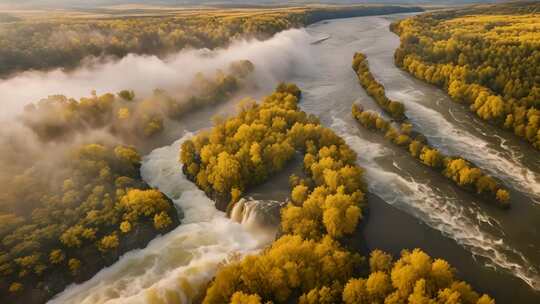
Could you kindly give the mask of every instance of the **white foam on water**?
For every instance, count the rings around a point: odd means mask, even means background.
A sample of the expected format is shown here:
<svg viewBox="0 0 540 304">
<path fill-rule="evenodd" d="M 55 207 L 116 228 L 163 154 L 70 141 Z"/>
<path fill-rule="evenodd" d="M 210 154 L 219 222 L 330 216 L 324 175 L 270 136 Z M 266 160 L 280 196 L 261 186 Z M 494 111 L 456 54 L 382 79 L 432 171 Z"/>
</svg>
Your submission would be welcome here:
<svg viewBox="0 0 540 304">
<path fill-rule="evenodd" d="M 251 232 L 256 234 L 267 243 L 269 243 L 275 239 L 278 232 L 280 222 L 281 208 L 286 205 L 284 202 L 269 200 L 256 200 L 252 198 L 246 199 L 243 198 L 235 204 L 230 213 L 230 219 L 235 222 L 239 223 Z"/>
<path fill-rule="evenodd" d="M 438 112 L 415 102 L 418 98 L 415 90 L 408 90 L 404 91 L 390 91 L 391 98 L 404 102 L 408 109 L 407 114 L 411 119 L 421 127 L 422 131 L 428 138 L 437 140 L 436 145 L 446 152 L 454 153 L 462 156 L 472 161 L 483 169 L 498 177 L 526 195 L 531 196 L 537 199 L 540 198 L 540 174 L 531 170 L 521 163 L 522 156 L 514 152 L 513 149 L 502 142 L 500 146 L 504 152 L 491 148 L 487 142 L 464 129 L 458 128 L 446 119 Z"/>
<path fill-rule="evenodd" d="M 358 136 L 354 135 L 347 123 L 341 119 L 334 117 L 332 127 L 358 155 L 358 162 L 366 171 L 366 178 L 369 190 L 377 195 L 388 203 L 396 206 L 415 216 L 429 226 L 439 231 L 449 238 L 453 239 L 472 254 L 483 258 L 487 265 L 492 265 L 509 272 L 521 279 L 536 290 L 540 290 L 540 276 L 537 269 L 519 252 L 504 242 L 504 234 L 499 230 L 497 220 L 491 217 L 475 205 L 467 206 L 461 205 L 456 198 L 440 194 L 427 184 L 403 177 L 396 173 L 384 170 L 376 161 L 379 157 L 391 154 L 392 151 L 379 144 L 365 140 Z M 498 228 L 501 235 L 495 235 L 484 228 L 485 224 Z"/>
<path fill-rule="evenodd" d="M 118 262 L 101 271 L 88 281 L 78 285 L 72 285 L 49 302 L 52 304 L 72 304 L 166 303 L 190 303 L 201 295 L 201 291 L 212 278 L 220 265 L 233 256 L 255 252 L 270 241 L 267 237 L 254 234 L 244 226 L 228 219 L 224 213 L 214 208 L 214 203 L 201 191 L 183 175 L 178 158 L 180 146 L 192 134 L 188 134 L 171 145 L 154 150 L 148 156 L 144 157 L 141 172 L 144 180 L 169 196 L 184 214 L 181 225 L 166 235 L 156 238 L 144 249 L 132 251 L 122 256 Z"/>
</svg>

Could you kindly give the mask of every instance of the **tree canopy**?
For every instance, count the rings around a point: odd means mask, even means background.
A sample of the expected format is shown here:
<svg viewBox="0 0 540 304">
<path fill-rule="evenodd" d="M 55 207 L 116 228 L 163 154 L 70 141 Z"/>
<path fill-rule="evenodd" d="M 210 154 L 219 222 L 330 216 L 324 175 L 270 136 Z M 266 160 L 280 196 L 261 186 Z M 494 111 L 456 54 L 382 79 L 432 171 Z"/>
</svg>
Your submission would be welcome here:
<svg viewBox="0 0 540 304">
<path fill-rule="evenodd" d="M 481 119 L 508 130 L 532 144 L 535 148 L 540 149 L 540 64 L 540 33 L 539 29 L 540 19 L 536 13 L 540 7 L 539 3 L 514 3 L 451 10 L 425 14 L 403 20 L 392 25 L 391 29 L 400 36 L 401 43 L 395 54 L 396 64 L 416 77 L 442 88 L 447 91 L 452 100 L 466 105 Z"/>
<path fill-rule="evenodd" d="M 6 187 L 0 197 L 0 219 L 2 223 L 0 234 L 0 285 L 9 284 L 9 289 L 1 291 L 15 293 L 24 288 L 36 288 L 35 284 L 49 275 L 71 273 L 72 280 L 85 270 L 94 271 L 96 260 L 104 259 L 100 263 L 105 264 L 111 252 L 117 259 L 119 247 L 129 238 L 128 233 L 133 229 L 142 225 L 154 227 L 156 234 L 173 228 L 178 222 L 176 212 L 171 201 L 160 192 L 149 187 L 142 179 L 139 172 L 140 156 L 134 148 L 127 146 L 111 146 L 100 144 L 83 144 L 68 151 L 57 161 L 49 160 L 54 163 L 53 167 L 64 167 L 54 172 L 49 172 L 49 166 L 35 166 L 14 177 L 13 182 Z"/>
<path fill-rule="evenodd" d="M 493 177 L 462 157 L 458 156 L 449 156 L 444 154 L 429 144 L 424 135 L 418 132 L 412 133 L 411 124 L 405 123 L 400 126 L 395 126 L 381 117 L 378 113 L 370 111 L 365 111 L 358 105 L 354 104 L 352 108 L 353 117 L 358 121 L 361 126 L 384 134 L 385 138 L 394 144 L 405 149 L 415 158 L 421 163 L 436 170 L 452 181 L 458 186 L 482 197 L 489 203 L 493 203 L 502 208 L 508 208 L 510 205 L 509 201 L 510 197 L 510 192 Z"/>
</svg>

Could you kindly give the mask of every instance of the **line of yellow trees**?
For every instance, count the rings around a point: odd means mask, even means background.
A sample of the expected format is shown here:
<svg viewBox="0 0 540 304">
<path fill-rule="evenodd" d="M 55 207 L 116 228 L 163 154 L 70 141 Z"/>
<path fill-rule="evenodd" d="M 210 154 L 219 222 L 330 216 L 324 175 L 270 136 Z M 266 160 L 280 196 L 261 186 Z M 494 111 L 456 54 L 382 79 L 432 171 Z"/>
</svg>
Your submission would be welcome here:
<svg viewBox="0 0 540 304">
<path fill-rule="evenodd" d="M 445 155 L 438 150 L 427 143 L 426 137 L 419 133 L 413 134 L 412 129 L 412 125 L 408 123 L 404 123 L 398 128 L 394 127 L 391 123 L 387 121 L 377 113 L 369 111 L 364 111 L 360 106 L 353 104 L 352 111 L 353 117 L 364 127 L 371 130 L 375 130 L 384 134 L 385 138 L 394 144 L 408 150 L 411 155 L 423 164 L 439 171 L 445 176 L 450 179 L 458 186 L 486 198 L 487 202 L 493 203 L 502 208 L 510 208 L 510 195 L 508 191 L 498 183 L 496 179 L 482 171 L 482 170 L 463 158 L 459 157 Z"/>
<path fill-rule="evenodd" d="M 341 242 L 356 232 L 365 205 L 363 171 L 356 163 L 356 153 L 350 149 L 341 137 L 319 123 L 317 118 L 300 110 L 298 104 L 301 93 L 294 84 L 280 84 L 273 94 L 264 98 L 260 104 L 250 101 L 241 102 L 237 115 L 226 119 L 216 119 L 213 129 L 199 133 L 181 146 L 181 160 L 185 174 L 213 197 L 225 197 L 231 200 L 220 207 L 225 209 L 234 204 L 248 187 L 266 180 L 297 153 L 303 153 L 304 177 L 291 176 L 291 199 L 281 214 L 281 236 L 268 248 L 256 255 L 251 255 L 223 266 L 207 289 L 202 303 L 341 303 L 461 303 L 494 304 L 488 295 L 479 296 L 467 283 L 456 281 L 453 270 L 447 262 L 438 259 L 434 260 L 420 250 L 404 251 L 399 261 L 393 262 L 391 256 L 377 250 L 373 251 L 368 261 L 344 247 Z"/>
<path fill-rule="evenodd" d="M 225 47 L 237 38 L 249 38 L 266 39 L 283 30 L 304 26 L 324 19 L 418 11 L 419 7 L 381 6 L 357 6 L 345 7 L 341 6 L 281 8 L 228 10 L 211 9 L 199 10 L 179 10 L 156 16 L 154 11 L 152 16 L 121 16 L 117 14 L 101 18 L 83 16 L 79 14 L 71 15 L 68 11 L 64 17 L 16 18 L 9 22 L 3 23 L 0 32 L 0 77 L 28 69 L 75 68 L 85 57 L 115 57 L 120 58 L 130 53 L 163 56 L 182 49 L 195 48 L 195 49 Z"/>
<path fill-rule="evenodd" d="M 353 58 L 352 68 L 356 73 L 360 84 L 371 97 L 377 102 L 379 106 L 395 120 L 402 121 L 406 120 L 405 109 L 403 103 L 396 101 L 390 100 L 386 95 L 384 86 L 375 79 L 370 70 L 366 56 L 362 53 L 356 52 Z"/>
<path fill-rule="evenodd" d="M 401 43 L 395 54 L 395 64 L 416 77 L 444 89 L 454 101 L 465 104 L 481 119 L 510 131 L 532 144 L 535 148 L 540 149 L 540 66 L 540 18 L 537 13 L 540 8 L 540 4 L 530 2 L 518 4 L 513 3 L 424 14 L 392 24 L 391 29 L 400 36 Z"/>
<path fill-rule="evenodd" d="M 405 107 L 402 103 L 390 100 L 386 97 L 384 86 L 376 81 L 370 70 L 366 56 L 361 53 L 354 53 L 352 67 L 356 72 L 362 86 L 377 102 L 383 110 L 387 111 L 394 119 L 402 123 L 400 127 L 396 128 L 377 113 L 363 110 L 361 106 L 353 104 L 352 109 L 352 115 L 360 124 L 368 129 L 378 131 L 384 134 L 389 141 L 408 150 L 410 154 L 423 164 L 438 170 L 460 187 L 488 198 L 487 202 L 495 202 L 499 207 L 506 208 L 510 207 L 509 201 L 510 195 L 506 189 L 498 184 L 496 180 L 462 157 L 455 157 L 444 155 L 437 149 L 429 145 L 425 136 L 418 132 L 413 132 L 413 126 L 404 115 Z M 392 103 L 400 105 L 391 107 Z M 391 109 L 400 109 L 397 112 Z"/>
</svg>

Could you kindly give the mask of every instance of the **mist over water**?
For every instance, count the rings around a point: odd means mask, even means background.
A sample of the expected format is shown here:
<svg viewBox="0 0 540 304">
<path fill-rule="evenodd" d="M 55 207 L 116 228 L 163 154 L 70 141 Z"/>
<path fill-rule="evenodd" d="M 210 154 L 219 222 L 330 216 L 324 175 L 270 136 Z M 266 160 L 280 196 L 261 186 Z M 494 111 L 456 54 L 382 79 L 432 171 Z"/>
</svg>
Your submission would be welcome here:
<svg viewBox="0 0 540 304">
<path fill-rule="evenodd" d="M 302 72 L 298 67 L 309 70 L 309 49 L 310 37 L 305 30 L 293 29 L 276 34 L 273 38 L 264 41 L 254 40 L 240 40 L 232 43 L 229 47 L 214 50 L 202 49 L 181 51 L 162 59 L 155 56 L 129 55 L 119 60 L 106 60 L 102 62 L 87 63 L 74 71 L 66 72 L 59 69 L 47 72 L 32 71 L 24 72 L 5 80 L 0 80 L 0 92 L 2 92 L 2 108 L 0 119 L 4 119 L 22 111 L 24 106 L 48 96 L 60 94 L 77 99 L 89 95 L 93 89 L 99 94 L 106 93 L 115 93 L 124 89 L 133 89 L 137 95 L 145 97 L 155 89 L 160 88 L 172 92 L 182 88 L 199 72 L 210 73 L 218 69 L 225 69 L 232 61 L 249 59 L 255 66 L 255 73 L 251 76 L 256 84 L 267 91 L 272 89 L 276 83 L 295 73 Z"/>
<path fill-rule="evenodd" d="M 80 285 L 72 285 L 48 303 L 54 304 L 145 303 L 189 303 L 201 296 L 204 287 L 212 278 L 220 264 L 240 255 L 254 252 L 271 241 L 275 235 L 268 235 L 261 229 L 251 230 L 249 225 L 244 225 L 228 219 L 224 213 L 215 209 L 214 204 L 210 199 L 183 175 L 178 158 L 178 152 L 183 141 L 193 136 L 189 133 L 171 145 L 157 149 L 143 159 L 141 171 L 144 180 L 152 186 L 158 188 L 174 201 L 184 215 L 181 225 L 166 235 L 156 238 L 144 249 L 129 252 L 113 265 L 102 270 L 90 280 Z"/>
</svg>

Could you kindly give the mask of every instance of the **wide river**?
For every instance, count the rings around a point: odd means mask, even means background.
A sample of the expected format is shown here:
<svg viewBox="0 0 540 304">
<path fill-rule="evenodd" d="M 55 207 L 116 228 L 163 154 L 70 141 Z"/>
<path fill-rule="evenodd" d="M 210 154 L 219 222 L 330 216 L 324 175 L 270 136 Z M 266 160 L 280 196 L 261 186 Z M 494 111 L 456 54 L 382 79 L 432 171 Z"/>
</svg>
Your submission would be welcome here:
<svg viewBox="0 0 540 304">
<path fill-rule="evenodd" d="M 402 15 L 389 16 L 340 19 L 321 22 L 308 27 L 305 31 L 292 31 L 291 37 L 299 39 L 298 48 L 306 55 L 286 63 L 295 71 L 286 73 L 285 80 L 297 83 L 303 91 L 302 110 L 320 116 L 322 123 L 337 131 L 358 154 L 358 164 L 365 168 L 370 194 L 369 216 L 362 235 L 357 236 L 371 249 L 379 248 L 397 255 L 404 248 L 421 248 L 431 255 L 445 259 L 455 267 L 459 277 L 469 282 L 478 290 L 493 295 L 498 303 L 540 303 L 540 162 L 539 153 L 510 134 L 486 125 L 474 117 L 466 108 L 454 103 L 440 90 L 420 82 L 394 66 L 393 54 L 400 41 L 389 29 L 390 22 Z M 155 150 L 144 158 L 143 175 L 148 182 L 164 191 L 184 210 L 183 224 L 170 233 L 155 240 L 145 249 L 129 253 L 114 265 L 102 271 L 89 281 L 69 288 L 51 302 L 57 303 L 155 303 L 190 302 L 198 296 L 198 290 L 211 278 L 220 262 L 232 255 L 254 252 L 270 241 L 254 234 L 248 225 L 234 223 L 213 209 L 211 201 L 182 177 L 177 160 L 179 142 Z M 374 76 L 385 85 L 390 98 L 403 102 L 414 127 L 426 134 L 430 142 L 446 153 L 463 156 L 504 181 L 512 193 L 511 210 L 503 211 L 481 202 L 432 171 L 420 165 L 405 152 L 394 147 L 378 135 L 359 128 L 350 115 L 351 106 L 355 101 L 367 108 L 378 110 L 376 105 L 360 86 L 350 66 L 355 51 L 366 53 Z M 176 140 L 185 131 L 195 131 L 210 125 L 209 117 L 217 112 L 230 113 L 233 102 L 197 113 L 184 121 L 175 133 Z M 287 190 L 283 182 L 264 192 L 277 191 L 283 197 Z M 275 83 L 266 83 L 255 95 L 265 95 Z M 269 46 L 279 53 L 282 44 L 270 42 Z M 323 42 L 309 43 L 327 37 Z"/>
</svg>

